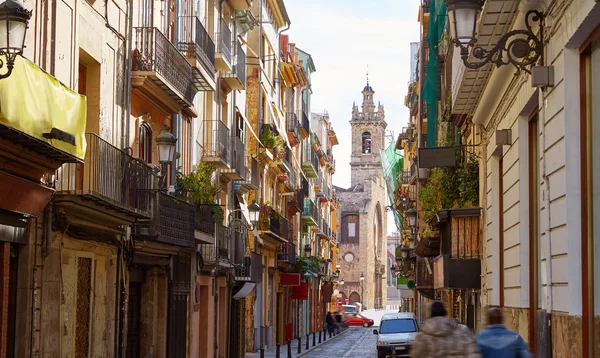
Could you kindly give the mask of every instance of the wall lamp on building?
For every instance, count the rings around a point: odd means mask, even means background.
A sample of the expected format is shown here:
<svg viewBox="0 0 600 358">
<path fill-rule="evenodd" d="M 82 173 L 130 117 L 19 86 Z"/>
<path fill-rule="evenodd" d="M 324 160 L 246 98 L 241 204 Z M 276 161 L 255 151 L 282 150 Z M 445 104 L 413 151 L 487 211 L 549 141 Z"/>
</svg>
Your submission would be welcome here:
<svg viewBox="0 0 600 358">
<path fill-rule="evenodd" d="M 413 228 L 417 227 L 417 211 L 413 208 L 411 208 L 406 211 L 406 216 L 408 220 L 408 223 L 409 227 Z"/>
<path fill-rule="evenodd" d="M 343 278 L 340 279 L 338 284 L 340 285 L 344 285 L 345 282 Z"/>
<path fill-rule="evenodd" d="M 26 9 L 18 2 L 14 0 L 7 0 L 0 5 L 0 55 L 5 57 L 7 72 L 0 75 L 0 79 L 9 77 L 11 75 L 17 55 L 22 55 L 29 21 L 32 15 L 32 11 Z M 0 68 L 4 67 L 4 60 L 0 59 Z"/>
<path fill-rule="evenodd" d="M 498 67 L 509 64 L 515 65 L 518 73 L 522 70 L 531 74 L 529 67 L 535 65 L 543 52 L 544 15 L 536 10 L 529 10 L 525 16 L 525 23 L 526 29 L 512 30 L 502 36 L 494 47 L 488 50 L 483 47 L 477 45 L 477 22 L 485 0 L 446 0 L 451 36 L 456 46 L 461 48 L 461 57 L 466 67 L 472 69 L 478 69 L 490 63 L 494 64 Z M 532 23 L 539 23 L 539 37 L 532 28 Z M 473 63 L 468 60 L 470 52 L 474 59 Z"/>
<path fill-rule="evenodd" d="M 246 223 L 245 221 L 235 215 L 237 214 L 235 213 L 243 211 L 241 209 L 237 209 L 233 210 L 229 213 L 228 218 L 229 228 L 234 231 L 239 233 L 243 233 L 244 228 L 251 231 L 255 229 L 257 225 L 259 218 L 260 206 L 254 200 L 253 203 L 247 206 L 249 217 L 250 223 Z"/>
<path fill-rule="evenodd" d="M 307 257 L 310 256 L 312 250 L 310 244 L 306 244 L 304 247 L 305 254 Z"/>
<path fill-rule="evenodd" d="M 155 139 L 158 150 L 159 163 L 161 164 L 160 183 L 159 187 L 162 189 L 166 181 L 165 181 L 167 170 L 168 165 L 172 163 L 175 153 L 177 139 L 170 131 L 170 126 L 165 125 L 159 135 Z"/>
</svg>

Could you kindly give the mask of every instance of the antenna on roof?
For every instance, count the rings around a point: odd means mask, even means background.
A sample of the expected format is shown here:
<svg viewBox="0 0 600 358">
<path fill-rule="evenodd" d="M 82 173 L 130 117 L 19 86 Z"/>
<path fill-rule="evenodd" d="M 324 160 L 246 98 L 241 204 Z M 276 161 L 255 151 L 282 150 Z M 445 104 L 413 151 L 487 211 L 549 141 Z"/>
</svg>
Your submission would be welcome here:
<svg viewBox="0 0 600 358">
<path fill-rule="evenodd" d="M 368 63 L 367 65 L 367 73 L 366 71 L 367 79 L 367 86 L 369 83 L 369 74 Z"/>
</svg>

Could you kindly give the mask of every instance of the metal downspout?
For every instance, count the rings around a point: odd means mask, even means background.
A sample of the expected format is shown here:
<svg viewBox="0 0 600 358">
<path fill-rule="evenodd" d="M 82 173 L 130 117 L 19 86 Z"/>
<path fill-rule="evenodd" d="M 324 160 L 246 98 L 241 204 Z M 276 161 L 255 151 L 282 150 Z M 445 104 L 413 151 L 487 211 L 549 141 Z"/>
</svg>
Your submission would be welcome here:
<svg viewBox="0 0 600 358">
<path fill-rule="evenodd" d="M 125 101 L 124 105 L 125 109 L 124 121 L 122 131 L 122 143 L 121 148 L 125 148 L 129 147 L 130 139 L 130 127 L 131 105 L 131 83 L 132 61 L 132 48 L 133 26 L 133 16 L 130 15 L 133 13 L 133 0 L 128 1 L 127 17 L 128 25 L 127 24 L 126 43 L 126 52 L 124 61 L 126 62 L 125 73 Z"/>
</svg>

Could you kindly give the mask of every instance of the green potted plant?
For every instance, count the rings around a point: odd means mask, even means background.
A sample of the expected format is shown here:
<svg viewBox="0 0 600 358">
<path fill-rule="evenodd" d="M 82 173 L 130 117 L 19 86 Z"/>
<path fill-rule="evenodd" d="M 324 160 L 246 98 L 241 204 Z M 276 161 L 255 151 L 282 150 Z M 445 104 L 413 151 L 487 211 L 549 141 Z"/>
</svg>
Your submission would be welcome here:
<svg viewBox="0 0 600 358">
<path fill-rule="evenodd" d="M 273 209 L 270 205 L 270 201 L 267 201 L 260 205 L 259 214 L 259 227 L 264 230 L 269 228 L 270 224 L 270 221 L 273 214 Z"/>
<path fill-rule="evenodd" d="M 186 200 L 196 205 L 199 211 L 202 206 L 211 205 L 211 214 L 216 223 L 223 224 L 224 218 L 224 210 L 216 204 L 215 198 L 221 188 L 211 180 L 216 169 L 213 164 L 204 162 L 199 165 L 193 171 L 188 174 L 178 172 L 176 176 L 175 191 L 175 196 Z"/>
</svg>

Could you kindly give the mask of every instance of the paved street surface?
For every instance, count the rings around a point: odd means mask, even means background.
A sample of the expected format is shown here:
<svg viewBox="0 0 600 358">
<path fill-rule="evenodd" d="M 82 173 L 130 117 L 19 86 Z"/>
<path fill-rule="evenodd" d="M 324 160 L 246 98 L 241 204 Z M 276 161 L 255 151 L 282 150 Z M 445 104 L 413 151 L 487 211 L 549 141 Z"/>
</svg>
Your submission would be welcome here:
<svg viewBox="0 0 600 358">
<path fill-rule="evenodd" d="M 301 356 L 304 358 L 339 358 L 346 357 L 375 358 L 377 357 L 376 350 L 376 337 L 372 332 L 373 328 L 353 327 L 337 339 L 317 347 L 305 355 Z"/>
</svg>

